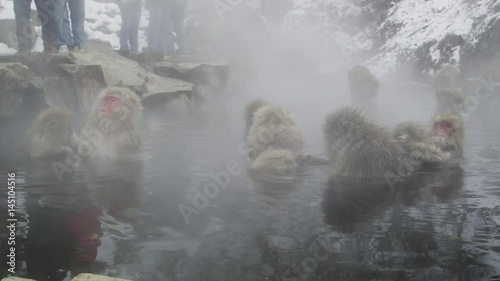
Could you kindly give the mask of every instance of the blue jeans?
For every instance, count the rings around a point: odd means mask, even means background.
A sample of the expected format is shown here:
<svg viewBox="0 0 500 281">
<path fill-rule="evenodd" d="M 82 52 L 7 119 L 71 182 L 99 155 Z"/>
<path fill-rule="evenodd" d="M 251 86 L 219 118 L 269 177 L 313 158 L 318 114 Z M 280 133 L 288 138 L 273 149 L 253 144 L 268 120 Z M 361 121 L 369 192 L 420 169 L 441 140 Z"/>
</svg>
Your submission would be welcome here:
<svg viewBox="0 0 500 281">
<path fill-rule="evenodd" d="M 32 35 L 34 31 L 31 22 L 31 6 L 32 0 L 14 0 L 14 10 L 16 21 L 16 33 L 18 44 L 18 51 L 22 52 L 25 51 L 31 51 L 33 47 Z M 47 48 L 56 47 L 58 30 L 54 12 L 55 7 L 54 6 L 53 0 L 34 0 L 37 10 L 38 17 L 40 18 L 42 25 L 42 38 L 44 47 Z"/>
<path fill-rule="evenodd" d="M 167 5 L 151 5 L 150 10 L 150 16 L 148 30 L 148 49 L 151 51 L 158 51 L 167 52 L 167 40 L 165 40 L 169 35 L 167 29 L 171 30 L 169 27 L 170 23 L 169 16 L 169 10 Z"/>
<path fill-rule="evenodd" d="M 55 16 L 58 28 L 58 33 L 57 42 L 59 46 L 66 45 L 72 47 L 78 45 L 82 46 L 86 39 L 86 35 L 84 30 L 85 14 L 85 0 L 51 0 L 55 2 Z M 66 5 L 68 6 L 70 14 L 71 28 L 71 32 L 64 30 L 69 28 L 69 24 L 65 26 L 64 21 L 65 16 Z M 72 34 L 74 43 L 71 43 L 70 37 L 66 34 Z"/>
<path fill-rule="evenodd" d="M 142 2 L 135 0 L 131 0 L 123 4 L 118 4 L 121 12 L 122 23 L 120 33 L 120 50 L 131 51 L 136 53 L 139 51 L 138 38 L 139 26 L 141 17 L 142 7 Z"/>
</svg>

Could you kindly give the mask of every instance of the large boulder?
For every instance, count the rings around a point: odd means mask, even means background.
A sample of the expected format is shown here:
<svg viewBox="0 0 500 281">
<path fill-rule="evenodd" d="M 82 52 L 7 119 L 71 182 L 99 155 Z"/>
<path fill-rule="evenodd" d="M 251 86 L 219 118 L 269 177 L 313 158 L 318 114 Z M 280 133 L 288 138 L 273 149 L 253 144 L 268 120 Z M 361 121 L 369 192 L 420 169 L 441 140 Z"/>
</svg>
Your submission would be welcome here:
<svg viewBox="0 0 500 281">
<path fill-rule="evenodd" d="M 120 86 L 130 88 L 140 95 L 147 105 L 147 101 L 152 99 L 156 102 L 167 102 L 172 98 L 182 94 L 191 94 L 193 90 L 193 84 L 189 82 L 167 77 L 162 77 L 147 71 L 143 68 L 135 61 L 125 58 L 113 50 L 109 44 L 101 41 L 91 40 L 85 45 L 85 52 L 72 53 L 71 58 L 73 62 L 77 67 L 73 71 L 81 72 L 73 77 L 73 81 L 79 77 L 78 79 L 85 79 L 90 78 L 92 82 L 92 87 L 98 87 L 99 83 L 108 86 Z M 93 83 L 101 78 L 99 74 L 93 73 L 92 69 L 98 67 L 102 68 L 102 82 Z M 88 95 L 81 90 L 77 95 L 83 95 L 84 100 Z M 69 66 L 64 66 L 68 72 Z M 87 85 L 84 80 L 81 85 Z M 87 108 L 87 103 L 82 106 Z"/>
<path fill-rule="evenodd" d="M 27 66 L 19 63 L 0 63 L 0 117 L 8 117 L 12 116 L 23 102 L 23 96 L 28 87 L 28 74 L 29 70 Z"/>
<path fill-rule="evenodd" d="M 166 61 L 160 62 L 155 65 L 155 72 L 161 76 L 168 77 L 189 81 L 194 83 L 194 92 L 195 97 L 199 97 L 207 99 L 222 92 L 227 81 L 229 73 L 229 68 L 226 63 L 217 62 L 177 61 L 172 60 L 170 61 Z"/>
</svg>

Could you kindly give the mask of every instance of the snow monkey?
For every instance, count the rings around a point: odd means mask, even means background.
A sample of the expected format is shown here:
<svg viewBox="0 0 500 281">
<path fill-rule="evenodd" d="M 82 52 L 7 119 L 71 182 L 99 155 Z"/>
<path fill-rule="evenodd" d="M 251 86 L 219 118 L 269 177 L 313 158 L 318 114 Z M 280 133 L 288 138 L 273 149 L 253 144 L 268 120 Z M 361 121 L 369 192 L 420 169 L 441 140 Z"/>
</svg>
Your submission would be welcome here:
<svg viewBox="0 0 500 281">
<path fill-rule="evenodd" d="M 254 113 L 260 109 L 262 107 L 270 104 L 265 101 L 261 99 L 256 99 L 247 104 L 245 108 L 246 127 L 246 131 L 247 135 L 252 124 L 253 120 Z"/>
<path fill-rule="evenodd" d="M 246 141 L 246 144 L 249 151 L 249 157 L 251 161 L 251 169 L 268 173 L 277 172 L 287 172 L 295 169 L 297 166 L 296 158 L 303 152 L 304 142 L 303 132 L 296 122 L 295 118 L 286 108 L 269 105 L 262 101 L 257 100 L 249 104 L 247 108 L 247 124 L 251 124 Z M 258 110 L 251 114 L 255 107 Z M 248 121 L 251 117 L 251 122 Z"/>
<path fill-rule="evenodd" d="M 411 154 L 412 152 L 414 158 L 419 158 L 417 155 L 422 148 L 427 148 L 426 151 L 432 151 L 434 146 L 438 148 L 435 155 L 442 157 L 441 153 L 445 153 L 444 158 L 449 158 L 446 160 L 455 160 L 460 159 L 463 155 L 463 143 L 465 135 L 464 126 L 462 118 L 457 114 L 449 112 L 443 112 L 435 115 L 432 120 L 430 126 L 417 122 L 411 121 L 398 124 L 392 131 L 392 136 L 405 144 Z"/>
<path fill-rule="evenodd" d="M 437 113 L 444 112 L 462 112 L 465 108 L 465 97 L 460 90 L 456 89 L 448 88 L 444 88 L 436 91 L 437 109 Z"/>
<path fill-rule="evenodd" d="M 362 179 L 378 179 L 409 176 L 425 163 L 443 162 L 447 160 L 448 154 L 442 152 L 437 146 L 424 143 L 403 142 L 393 137 L 387 129 L 378 125 L 358 109 L 350 107 L 345 107 L 327 116 L 323 129 L 326 140 L 326 147 L 328 155 L 333 165 L 333 175 Z"/>
<path fill-rule="evenodd" d="M 75 146 L 76 142 L 72 125 L 72 114 L 65 109 L 53 107 L 46 110 L 39 114 L 32 128 L 27 131 L 26 140 L 27 149 L 30 157 L 50 157 L 69 152 Z"/>
<path fill-rule="evenodd" d="M 359 65 L 355 65 L 348 73 L 348 77 L 350 84 L 350 91 L 354 101 L 357 105 L 358 103 L 363 104 L 367 102 L 365 101 L 371 100 L 377 96 L 379 86 L 379 82 L 377 79 L 370 71 L 367 67 Z"/>
<path fill-rule="evenodd" d="M 446 64 L 438 71 L 436 73 L 433 80 L 433 85 L 435 90 L 439 90 L 445 88 L 454 88 L 456 85 L 458 78 L 460 74 L 460 69 L 458 66 L 454 65 Z"/>
<path fill-rule="evenodd" d="M 110 156 L 117 157 L 115 156 L 133 155 L 139 152 L 142 144 L 142 136 L 140 128 L 140 122 L 142 114 L 142 106 L 139 97 L 133 92 L 128 89 L 120 87 L 110 87 L 103 90 L 94 103 L 91 108 L 84 129 L 84 134 L 92 144 L 89 153 L 93 155 Z"/>
</svg>

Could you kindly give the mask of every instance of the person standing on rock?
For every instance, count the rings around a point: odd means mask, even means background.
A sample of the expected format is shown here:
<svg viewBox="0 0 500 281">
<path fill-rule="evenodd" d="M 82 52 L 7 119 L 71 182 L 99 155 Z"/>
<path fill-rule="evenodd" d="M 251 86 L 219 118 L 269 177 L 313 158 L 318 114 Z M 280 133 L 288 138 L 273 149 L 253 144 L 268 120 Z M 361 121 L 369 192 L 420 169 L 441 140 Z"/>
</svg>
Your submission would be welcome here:
<svg viewBox="0 0 500 281">
<path fill-rule="evenodd" d="M 120 33 L 119 35 L 120 39 L 120 50 L 129 52 L 134 53 L 139 53 L 139 45 L 138 40 L 139 26 L 141 17 L 142 9 L 142 0 L 116 0 L 121 12 L 121 16 L 122 22 Z"/>
<path fill-rule="evenodd" d="M 172 30 L 169 28 L 170 20 L 169 9 L 171 0 L 149 0 L 147 2 L 150 12 L 150 16 L 148 30 L 148 50 L 150 51 L 167 53 L 167 49 L 166 42 L 165 38 L 170 34 L 165 30 Z"/>
<path fill-rule="evenodd" d="M 85 14 L 85 0 L 50 0 L 54 2 L 55 8 L 55 16 L 57 24 L 58 32 L 57 41 L 60 52 L 66 52 L 69 50 L 76 51 L 80 51 L 83 45 L 86 40 L 86 35 L 84 30 Z M 66 5 L 68 6 L 70 14 L 71 28 L 71 32 L 73 36 L 73 41 L 72 45 L 70 38 L 66 34 L 68 33 L 64 31 L 64 19 L 65 15 Z"/>
<path fill-rule="evenodd" d="M 187 52 L 185 42 L 185 17 L 187 5 L 187 0 L 173 0 L 172 3 L 171 25 L 176 35 L 175 38 L 172 36 L 172 32 L 170 32 L 170 38 L 172 38 L 170 43 L 173 49 L 176 42 L 178 46 L 177 54 L 186 54 Z"/>
<path fill-rule="evenodd" d="M 16 33 L 18 44 L 18 52 L 20 53 L 31 52 L 34 44 L 32 37 L 34 30 L 31 21 L 31 8 L 32 0 L 15 0 L 13 2 L 16 24 Z M 54 13 L 55 6 L 53 0 L 34 0 L 37 10 L 38 17 L 40 18 L 42 25 L 42 37 L 45 53 L 53 53 L 57 52 L 57 42 L 58 28 Z"/>
</svg>

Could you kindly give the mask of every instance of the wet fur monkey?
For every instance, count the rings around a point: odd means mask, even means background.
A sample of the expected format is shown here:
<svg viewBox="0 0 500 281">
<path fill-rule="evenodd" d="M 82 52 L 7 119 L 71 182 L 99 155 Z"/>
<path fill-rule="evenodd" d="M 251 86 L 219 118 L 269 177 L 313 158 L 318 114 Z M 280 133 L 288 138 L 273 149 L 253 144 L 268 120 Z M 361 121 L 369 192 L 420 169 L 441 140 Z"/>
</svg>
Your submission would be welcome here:
<svg viewBox="0 0 500 281">
<path fill-rule="evenodd" d="M 419 153 L 428 152 L 433 153 L 440 158 L 445 158 L 444 161 L 461 159 L 463 155 L 463 145 L 465 134 L 464 123 L 460 115 L 450 112 L 443 112 L 435 115 L 432 119 L 430 125 L 412 121 L 404 122 L 397 125 L 392 132 L 392 136 L 404 144 L 406 149 L 412 154 L 414 158 L 420 159 L 426 157 L 418 157 Z"/>
<path fill-rule="evenodd" d="M 76 143 L 72 126 L 72 114 L 67 110 L 60 108 L 49 108 L 38 115 L 38 116 L 34 123 L 32 128 L 27 131 L 25 143 L 26 143 L 28 153 L 30 157 L 47 157 L 56 156 L 68 152 L 73 149 Z"/>
<path fill-rule="evenodd" d="M 247 126 L 249 125 L 246 143 L 251 163 L 250 167 L 253 171 L 268 173 L 288 173 L 298 167 L 296 159 L 303 151 L 304 141 L 303 132 L 296 122 L 295 118 L 287 109 L 270 105 L 266 102 L 261 100 L 255 100 L 248 104 L 245 110 Z"/>
<path fill-rule="evenodd" d="M 367 67 L 360 65 L 356 65 L 350 70 L 348 74 L 348 78 L 350 83 L 350 91 L 354 101 L 357 104 L 363 104 L 370 100 L 374 99 L 378 95 L 379 82 L 377 78 L 373 75 Z"/>
<path fill-rule="evenodd" d="M 351 178 L 368 179 L 383 179 L 388 177 L 407 176 L 413 173 L 417 168 L 419 163 L 411 159 L 402 146 L 396 139 L 392 138 L 387 129 L 379 126 L 358 109 L 349 107 L 345 107 L 327 116 L 323 128 L 325 139 L 327 153 L 332 163 L 334 176 L 342 176 Z"/>
<path fill-rule="evenodd" d="M 323 129 L 326 141 L 326 149 L 333 166 L 333 175 L 362 179 L 380 179 L 394 177 L 407 177 L 419 169 L 425 163 L 444 162 L 449 155 L 442 152 L 437 145 L 418 142 L 402 141 L 394 137 L 386 128 L 379 126 L 358 109 L 347 107 L 327 116 Z"/>
<path fill-rule="evenodd" d="M 120 87 L 109 87 L 102 91 L 92 106 L 87 119 L 84 129 L 84 135 L 92 144 L 90 155 L 97 156 L 115 156 L 133 155 L 140 152 L 142 141 L 142 134 L 140 128 L 140 123 L 142 115 L 142 105 L 138 96 L 129 89 Z"/>
</svg>

